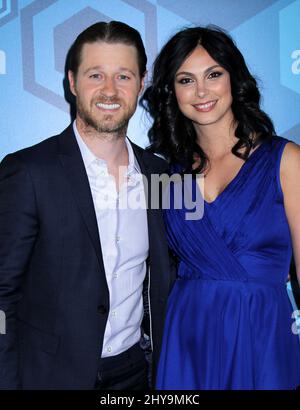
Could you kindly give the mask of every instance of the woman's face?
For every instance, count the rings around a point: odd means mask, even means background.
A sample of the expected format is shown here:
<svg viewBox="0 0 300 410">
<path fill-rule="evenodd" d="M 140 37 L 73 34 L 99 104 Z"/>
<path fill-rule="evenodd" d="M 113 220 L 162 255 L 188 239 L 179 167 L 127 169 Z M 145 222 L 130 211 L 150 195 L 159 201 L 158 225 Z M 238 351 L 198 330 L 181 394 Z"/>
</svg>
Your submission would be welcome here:
<svg viewBox="0 0 300 410">
<path fill-rule="evenodd" d="M 183 63 L 175 74 L 175 93 L 180 111 L 189 119 L 193 122 L 196 129 L 202 129 L 213 124 L 218 124 L 225 127 L 230 127 L 233 120 L 233 115 L 231 107 L 232 103 L 231 86 L 229 73 L 214 60 L 202 46 L 197 46 L 194 50 Z"/>
</svg>

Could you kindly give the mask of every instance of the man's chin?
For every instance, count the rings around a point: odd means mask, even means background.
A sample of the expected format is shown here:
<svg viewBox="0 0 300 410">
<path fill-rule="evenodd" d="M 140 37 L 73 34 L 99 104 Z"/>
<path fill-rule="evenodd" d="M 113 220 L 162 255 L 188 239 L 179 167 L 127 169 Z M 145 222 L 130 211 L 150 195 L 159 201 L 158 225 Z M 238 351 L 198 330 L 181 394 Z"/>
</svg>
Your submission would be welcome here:
<svg viewBox="0 0 300 410">
<path fill-rule="evenodd" d="M 125 134 L 128 126 L 128 122 L 129 121 L 115 124 L 106 124 L 102 122 L 100 125 L 100 123 L 94 124 L 89 124 L 93 129 L 99 133 L 114 134 Z"/>
<path fill-rule="evenodd" d="M 107 123 L 103 122 L 99 123 L 96 124 L 96 128 L 98 131 L 99 132 L 112 133 L 116 133 L 123 130 L 127 128 L 128 124 L 128 121 L 119 122 L 117 123 L 113 123 L 108 121 Z"/>
<path fill-rule="evenodd" d="M 81 112 L 80 118 L 85 127 L 91 131 L 93 130 L 99 133 L 114 134 L 125 134 L 128 126 L 129 118 L 124 118 L 117 121 L 113 117 L 112 115 L 108 115 L 100 120 L 100 118 L 94 118 L 89 115 L 87 115 L 83 112 Z"/>
</svg>

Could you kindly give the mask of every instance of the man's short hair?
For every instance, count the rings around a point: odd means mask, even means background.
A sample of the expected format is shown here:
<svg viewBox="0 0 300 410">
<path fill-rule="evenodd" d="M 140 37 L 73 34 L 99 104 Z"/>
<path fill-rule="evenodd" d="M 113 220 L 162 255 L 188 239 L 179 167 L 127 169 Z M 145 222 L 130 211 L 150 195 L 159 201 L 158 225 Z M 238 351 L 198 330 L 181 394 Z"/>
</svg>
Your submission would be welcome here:
<svg viewBox="0 0 300 410">
<path fill-rule="evenodd" d="M 100 41 L 113 44 L 114 43 L 121 43 L 135 47 L 137 51 L 139 71 L 141 77 L 143 77 L 146 71 L 147 57 L 142 39 L 138 31 L 125 23 L 117 21 L 112 21 L 108 22 L 99 22 L 89 27 L 80 33 L 72 45 L 68 53 L 68 67 L 73 73 L 76 78 L 81 60 L 81 55 L 83 46 L 88 43 L 94 43 Z"/>
</svg>

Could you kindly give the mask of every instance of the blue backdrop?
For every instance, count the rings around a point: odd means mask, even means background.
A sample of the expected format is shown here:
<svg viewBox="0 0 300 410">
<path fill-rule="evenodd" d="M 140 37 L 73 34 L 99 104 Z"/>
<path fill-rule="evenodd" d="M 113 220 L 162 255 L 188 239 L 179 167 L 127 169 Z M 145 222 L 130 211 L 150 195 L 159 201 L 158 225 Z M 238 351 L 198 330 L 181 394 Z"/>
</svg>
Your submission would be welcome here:
<svg viewBox="0 0 300 410">
<path fill-rule="evenodd" d="M 166 40 L 180 28 L 197 24 L 214 23 L 228 30 L 232 35 L 245 56 L 251 71 L 260 79 L 259 83 L 263 96 L 263 106 L 273 119 L 278 133 L 300 142 L 300 0 L 157 0 L 0 0 L 0 154 L 0 160 L 7 153 L 35 143 L 53 134 L 60 132 L 70 121 L 69 107 L 64 99 L 63 84 L 65 55 L 70 45 L 79 32 L 96 21 L 114 19 L 124 21 L 139 30 L 144 40 L 149 57 L 148 69 L 150 69 L 156 54 Z M 146 132 L 148 127 L 147 118 L 139 107 L 127 134 L 142 147 L 147 144 Z"/>
</svg>

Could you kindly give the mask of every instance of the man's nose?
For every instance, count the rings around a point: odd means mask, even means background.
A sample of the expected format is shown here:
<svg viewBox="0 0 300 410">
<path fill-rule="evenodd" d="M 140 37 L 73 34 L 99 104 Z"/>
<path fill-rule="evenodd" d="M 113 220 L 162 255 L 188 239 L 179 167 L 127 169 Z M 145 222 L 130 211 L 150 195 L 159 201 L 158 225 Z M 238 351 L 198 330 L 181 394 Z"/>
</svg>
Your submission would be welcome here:
<svg viewBox="0 0 300 410">
<path fill-rule="evenodd" d="M 106 96 L 108 97 L 112 97 L 116 95 L 117 91 L 116 89 L 116 85 L 114 79 L 112 78 L 107 77 L 105 80 L 101 89 L 101 93 Z"/>
</svg>

